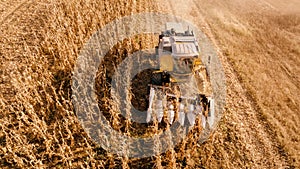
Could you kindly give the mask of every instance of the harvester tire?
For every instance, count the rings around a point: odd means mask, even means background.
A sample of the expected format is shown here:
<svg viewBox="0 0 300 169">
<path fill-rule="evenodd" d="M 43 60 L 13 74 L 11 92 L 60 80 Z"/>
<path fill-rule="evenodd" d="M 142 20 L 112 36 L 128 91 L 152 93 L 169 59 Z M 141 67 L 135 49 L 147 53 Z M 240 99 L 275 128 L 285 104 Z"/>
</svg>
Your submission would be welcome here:
<svg viewBox="0 0 300 169">
<path fill-rule="evenodd" d="M 157 85 L 161 86 L 162 84 L 162 73 L 152 73 L 151 81 L 152 85 Z"/>
</svg>

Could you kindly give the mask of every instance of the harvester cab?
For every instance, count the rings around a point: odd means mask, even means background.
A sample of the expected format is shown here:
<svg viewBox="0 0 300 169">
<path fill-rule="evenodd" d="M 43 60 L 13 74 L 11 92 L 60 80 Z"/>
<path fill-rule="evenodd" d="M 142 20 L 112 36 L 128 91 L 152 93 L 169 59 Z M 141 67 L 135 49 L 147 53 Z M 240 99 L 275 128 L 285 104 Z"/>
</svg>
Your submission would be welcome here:
<svg viewBox="0 0 300 169">
<path fill-rule="evenodd" d="M 214 102 L 208 73 L 206 67 L 202 62 L 199 56 L 200 54 L 198 43 L 194 33 L 188 29 L 185 32 L 181 23 L 175 23 L 166 23 L 166 29 L 159 36 L 159 42 L 156 48 L 156 54 L 159 65 L 159 69 L 153 71 L 150 84 L 149 105 L 147 113 L 147 123 L 153 120 L 157 120 L 160 124 L 165 116 L 167 122 L 171 124 L 175 121 L 178 121 L 183 127 L 186 123 L 186 118 L 188 121 L 190 126 L 194 126 L 197 116 L 201 116 L 201 123 L 204 128 L 208 127 L 212 127 L 214 120 Z"/>
</svg>

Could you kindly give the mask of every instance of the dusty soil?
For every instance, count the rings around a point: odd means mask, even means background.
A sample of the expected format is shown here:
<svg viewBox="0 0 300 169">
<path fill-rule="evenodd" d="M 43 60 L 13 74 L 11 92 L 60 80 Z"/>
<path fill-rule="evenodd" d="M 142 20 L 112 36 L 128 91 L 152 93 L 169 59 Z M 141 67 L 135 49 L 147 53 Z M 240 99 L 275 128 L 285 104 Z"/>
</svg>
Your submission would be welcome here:
<svg viewBox="0 0 300 169">
<path fill-rule="evenodd" d="M 135 168 L 139 167 L 150 168 L 162 168 L 167 167 L 180 168 L 300 168 L 300 148 L 299 144 L 300 134 L 300 107 L 299 102 L 300 66 L 300 2 L 295 0 L 284 1 L 280 0 L 266 1 L 249 0 L 243 1 L 234 0 L 220 1 L 187 0 L 183 2 L 178 0 L 133 1 L 135 0 L 87 1 L 14 1 L 9 0 L 0 2 L 0 112 L 0 166 L 4 168 L 16 167 L 21 168 L 29 167 L 42 168 L 51 167 L 74 168 L 78 167 Z M 83 45 L 95 31 L 116 18 L 140 12 L 158 12 L 156 11 L 177 15 L 196 24 L 210 39 L 215 46 L 225 71 L 227 88 L 226 106 L 216 132 L 203 144 L 198 144 L 192 135 L 176 149 L 159 156 L 143 159 L 135 159 L 124 157 L 118 157 L 97 146 L 86 134 L 79 123 L 74 112 L 71 100 L 71 78 L 77 56 Z M 128 53 L 151 46 L 157 42 L 152 36 L 144 36 L 140 38 L 144 44 L 137 42 L 135 36 L 115 46 L 107 56 L 108 60 L 116 62 Z M 116 130 L 125 125 L 113 124 Z M 110 72 L 113 68 L 106 66 L 104 70 Z M 99 68 L 99 75 L 105 71 Z M 102 76 L 98 76 L 101 80 L 105 81 Z M 104 83 L 101 89 L 106 89 Z"/>
</svg>

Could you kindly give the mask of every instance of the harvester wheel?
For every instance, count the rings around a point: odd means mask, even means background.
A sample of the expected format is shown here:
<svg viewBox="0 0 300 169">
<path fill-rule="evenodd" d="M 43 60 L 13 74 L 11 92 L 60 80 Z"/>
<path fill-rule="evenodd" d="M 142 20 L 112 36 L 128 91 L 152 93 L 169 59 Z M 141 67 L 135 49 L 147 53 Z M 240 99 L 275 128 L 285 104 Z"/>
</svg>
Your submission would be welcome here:
<svg viewBox="0 0 300 169">
<path fill-rule="evenodd" d="M 151 82 L 152 85 L 157 85 L 161 86 L 162 84 L 162 73 L 152 73 Z"/>
</svg>

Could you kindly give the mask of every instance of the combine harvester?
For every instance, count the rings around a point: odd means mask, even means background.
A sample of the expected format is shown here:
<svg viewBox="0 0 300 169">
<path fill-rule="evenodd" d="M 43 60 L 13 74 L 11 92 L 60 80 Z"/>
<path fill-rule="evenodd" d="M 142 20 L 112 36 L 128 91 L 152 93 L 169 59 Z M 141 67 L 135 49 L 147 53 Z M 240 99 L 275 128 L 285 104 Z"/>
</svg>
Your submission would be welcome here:
<svg viewBox="0 0 300 169">
<path fill-rule="evenodd" d="M 200 54 L 198 43 L 193 31 L 188 30 L 184 31 L 182 23 L 171 23 L 166 23 L 166 30 L 159 35 L 159 43 L 156 49 L 156 54 L 159 65 L 159 69 L 153 71 L 150 84 L 149 105 L 147 112 L 147 123 L 157 120 L 158 124 L 162 122 L 164 117 L 169 124 L 178 121 L 183 126 L 194 126 L 198 116 L 204 129 L 211 128 L 214 123 L 214 100 L 209 75 L 206 67 L 202 62 L 200 58 Z"/>
</svg>

